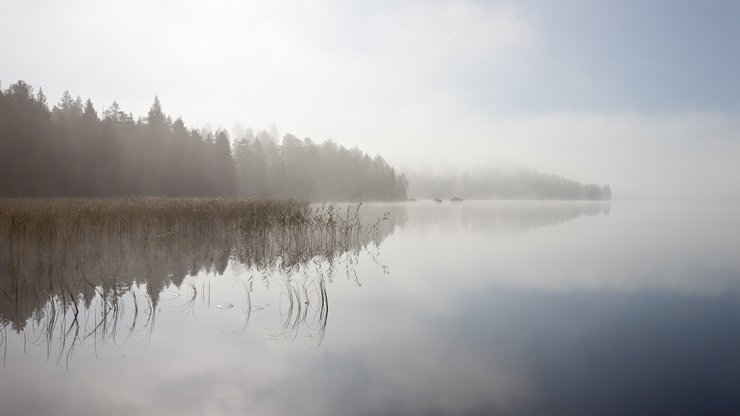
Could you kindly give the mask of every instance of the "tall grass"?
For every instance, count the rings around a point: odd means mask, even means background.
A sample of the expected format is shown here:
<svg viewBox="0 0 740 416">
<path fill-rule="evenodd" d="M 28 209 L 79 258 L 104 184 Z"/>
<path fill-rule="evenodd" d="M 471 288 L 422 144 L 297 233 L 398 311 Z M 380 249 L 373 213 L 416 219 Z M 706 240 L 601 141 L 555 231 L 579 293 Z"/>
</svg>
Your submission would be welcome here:
<svg viewBox="0 0 740 416">
<path fill-rule="evenodd" d="M 380 224 L 387 219 L 387 215 L 367 224 L 360 222 L 359 205 L 341 208 L 331 205 L 315 206 L 295 201 L 257 201 L 230 199 L 171 199 L 141 198 L 113 200 L 0 200 L 0 326 L 19 332 L 28 329 L 31 341 L 59 347 L 59 359 L 86 340 L 113 337 L 122 329 L 152 328 L 161 291 L 169 285 L 181 286 L 186 279 L 204 270 L 221 275 L 230 263 L 240 265 L 251 275 L 257 272 L 268 285 L 271 274 L 277 271 L 295 309 L 285 319 L 284 338 L 291 338 L 300 323 L 311 325 L 320 339 L 325 329 L 328 307 L 325 284 L 331 279 L 337 259 L 344 258 L 348 277 L 359 252 L 382 238 Z M 124 324 L 119 320 L 124 304 L 133 312 L 133 321 Z M 318 314 L 314 316 L 303 306 L 309 298 L 316 300 Z M 298 279 L 309 267 L 316 270 L 315 279 Z"/>
</svg>

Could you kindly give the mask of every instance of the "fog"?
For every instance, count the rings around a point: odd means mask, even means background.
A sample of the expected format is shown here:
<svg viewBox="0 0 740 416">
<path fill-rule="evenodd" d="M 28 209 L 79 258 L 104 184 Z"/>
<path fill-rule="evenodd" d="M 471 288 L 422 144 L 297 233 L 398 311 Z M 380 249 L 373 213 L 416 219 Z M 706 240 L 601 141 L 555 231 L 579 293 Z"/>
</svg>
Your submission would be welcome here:
<svg viewBox="0 0 740 416">
<path fill-rule="evenodd" d="M 262 415 L 537 415 L 568 416 L 740 414 L 740 0 L 312 0 L 64 0 L 0 0 L 0 415 Z"/>
<path fill-rule="evenodd" d="M 260 130 L 275 124 L 283 132 L 321 142 L 327 139 L 383 157 L 399 171 L 428 171 L 514 165 L 557 174 L 586 183 L 610 184 L 615 198 L 682 199 L 740 199 L 740 108 L 738 28 L 739 5 L 723 3 L 613 1 L 548 3 L 544 2 L 336 2 L 138 1 L 0 2 L 0 79 L 4 88 L 20 79 L 43 89 L 53 105 L 67 89 L 90 99 L 100 111 L 115 101 L 135 115 L 146 114 L 156 93 L 165 104 L 168 113 L 187 121 L 190 127 L 231 128 L 238 124 Z"/>
</svg>

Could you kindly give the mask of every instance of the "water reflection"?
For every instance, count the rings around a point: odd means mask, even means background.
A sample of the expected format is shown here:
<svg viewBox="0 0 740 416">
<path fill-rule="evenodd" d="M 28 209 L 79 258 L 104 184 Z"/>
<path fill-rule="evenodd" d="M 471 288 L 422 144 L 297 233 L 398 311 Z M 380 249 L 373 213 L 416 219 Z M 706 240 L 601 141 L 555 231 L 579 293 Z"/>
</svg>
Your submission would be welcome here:
<svg viewBox="0 0 740 416">
<path fill-rule="evenodd" d="M 215 307 L 240 314 L 240 323 L 226 330 L 243 334 L 253 312 L 264 308 L 251 302 L 256 283 L 268 289 L 275 279 L 280 286 L 282 326 L 276 338 L 295 339 L 300 330 L 307 329 L 318 344 L 323 339 L 328 313 L 326 286 L 339 272 L 359 283 L 354 267 L 361 252 L 369 252 L 376 258 L 378 246 L 396 227 L 396 218 L 385 212 L 372 221 L 361 222 L 357 204 L 340 208 L 333 206 L 315 207 L 310 221 L 297 223 L 273 222 L 262 224 L 248 223 L 216 213 L 200 213 L 196 216 L 162 216 L 161 212 L 139 213 L 134 217 L 101 219 L 96 217 L 60 214 L 5 218 L 0 224 L 0 325 L 4 331 L 0 343 L 8 338 L 7 329 L 22 335 L 25 342 L 47 346 L 48 356 L 57 348 L 57 360 L 68 359 L 76 347 L 110 339 L 129 338 L 134 332 L 145 331 L 150 337 L 163 302 L 168 309 L 184 313 L 193 312 L 197 301 L 210 304 L 213 286 L 237 295 L 233 302 L 219 303 Z M 229 265 L 238 270 L 239 279 L 213 280 L 210 276 L 223 276 Z"/>
<path fill-rule="evenodd" d="M 111 274 L 100 267 L 94 285 L 101 293 L 119 293 L 119 332 L 78 342 L 69 367 L 55 364 L 67 360 L 56 348 L 51 355 L 31 344 L 36 312 L 32 311 L 21 333 L 8 321 L 6 366 L 0 369 L 0 400 L 3 414 L 183 414 L 427 415 L 432 414 L 571 415 L 736 413 L 740 406 L 736 387 L 740 382 L 740 239 L 740 210 L 731 205 L 468 202 L 461 204 L 363 204 L 361 223 L 373 223 L 390 211 L 374 238 L 383 251 L 367 240 L 327 249 L 308 249 L 283 268 L 281 257 L 244 263 L 232 254 L 220 270 L 211 251 L 220 244 L 191 242 L 185 246 L 205 245 L 176 283 L 175 266 L 162 267 L 153 323 L 147 323 L 150 298 L 146 275 L 133 275 L 123 289 L 107 279 Z M 131 266 L 159 263 L 145 257 L 176 259 L 174 247 L 156 248 L 156 238 Z M 256 238 L 250 243 L 279 254 L 284 247 L 323 247 L 312 243 L 269 243 Z M 94 291 L 87 331 L 94 329 L 93 318 L 102 316 L 106 297 Z M 208 240 L 235 239 L 226 252 L 238 252 L 240 236 L 221 237 L 221 230 Z M 55 327 L 68 329 L 74 313 L 67 310 L 67 324 Z M 273 238 L 293 238 L 276 229 Z M 140 308 L 136 319 L 134 293 Z M 51 290 L 60 299 L 62 290 Z"/>
<path fill-rule="evenodd" d="M 425 232 L 438 231 L 456 233 L 494 233 L 525 232 L 544 227 L 554 226 L 583 217 L 608 216 L 611 211 L 611 202 L 579 201 L 477 201 L 473 200 L 462 203 L 453 203 L 447 202 L 440 204 L 423 201 L 411 203 L 387 204 L 365 204 L 361 213 L 366 220 L 377 218 L 385 210 L 391 209 L 399 224 L 404 227 Z"/>
<path fill-rule="evenodd" d="M 7 329 L 23 335 L 25 342 L 46 346 L 49 357 L 55 349 L 57 361 L 68 360 L 76 346 L 112 339 L 126 339 L 140 331 L 151 337 L 162 301 L 171 312 L 193 313 L 198 302 L 210 305 L 213 291 L 232 294 L 231 302 L 221 302 L 214 306 L 238 317 L 222 330 L 240 335 L 247 329 L 252 313 L 264 309 L 264 305 L 252 304 L 256 284 L 268 289 L 274 280 L 281 286 L 278 308 L 280 328 L 269 336 L 277 339 L 294 340 L 302 333 L 319 345 L 325 335 L 329 306 L 327 288 L 337 272 L 361 286 L 356 266 L 362 251 L 387 275 L 387 266 L 379 262 L 379 245 L 399 227 L 419 227 L 442 226 L 455 230 L 528 230 L 561 223 L 583 216 L 608 215 L 610 205 L 602 203 L 572 204 L 497 204 L 469 202 L 464 206 L 428 204 L 367 204 L 360 209 L 355 205 L 316 207 L 317 218 L 337 217 L 331 225 L 306 224 L 297 226 L 243 226 L 232 220 L 200 216 L 196 218 L 163 218 L 153 215 L 118 221 L 101 221 L 97 218 L 55 221 L 52 225 L 0 223 L 0 294 L 5 299 L 0 304 L 0 322 L 7 336 Z M 237 278 L 214 280 L 208 276 L 222 276 L 230 265 Z M 409 224 L 409 211 L 413 219 Z"/>
</svg>

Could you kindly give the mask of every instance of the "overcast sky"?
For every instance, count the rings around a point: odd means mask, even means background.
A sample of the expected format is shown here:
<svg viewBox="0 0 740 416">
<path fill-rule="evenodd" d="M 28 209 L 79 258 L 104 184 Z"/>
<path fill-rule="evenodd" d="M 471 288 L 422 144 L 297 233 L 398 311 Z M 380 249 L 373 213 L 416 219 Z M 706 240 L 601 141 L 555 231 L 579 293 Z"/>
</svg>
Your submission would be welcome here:
<svg viewBox="0 0 740 416">
<path fill-rule="evenodd" d="M 157 93 L 167 113 L 181 117 L 191 126 L 233 127 L 237 121 L 256 130 L 276 124 L 280 132 L 321 141 L 327 139 L 382 155 L 402 169 L 448 166 L 522 165 L 588 182 L 611 183 L 617 198 L 740 198 L 740 1 L 677 0 L 489 1 L 160 1 L 0 0 L 0 80 L 4 88 L 20 79 L 43 89 L 53 104 L 65 89 L 92 100 L 100 112 L 114 100 L 136 115 L 144 115 Z"/>
</svg>

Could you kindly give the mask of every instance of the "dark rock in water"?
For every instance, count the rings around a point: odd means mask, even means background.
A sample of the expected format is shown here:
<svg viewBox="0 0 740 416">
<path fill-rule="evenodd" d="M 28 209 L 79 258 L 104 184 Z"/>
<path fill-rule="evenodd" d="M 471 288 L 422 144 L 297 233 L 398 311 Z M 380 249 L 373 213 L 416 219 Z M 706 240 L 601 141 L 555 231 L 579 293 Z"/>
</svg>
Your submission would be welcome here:
<svg viewBox="0 0 740 416">
<path fill-rule="evenodd" d="M 454 197 L 449 201 L 454 202 L 462 202 L 463 200 L 462 198 L 458 197 Z"/>
<path fill-rule="evenodd" d="M 418 201 L 414 198 L 409 198 L 408 197 L 407 202 L 416 202 Z"/>
<path fill-rule="evenodd" d="M 440 199 L 436 198 L 435 197 L 434 202 L 440 203 L 444 202 Z"/>
</svg>

